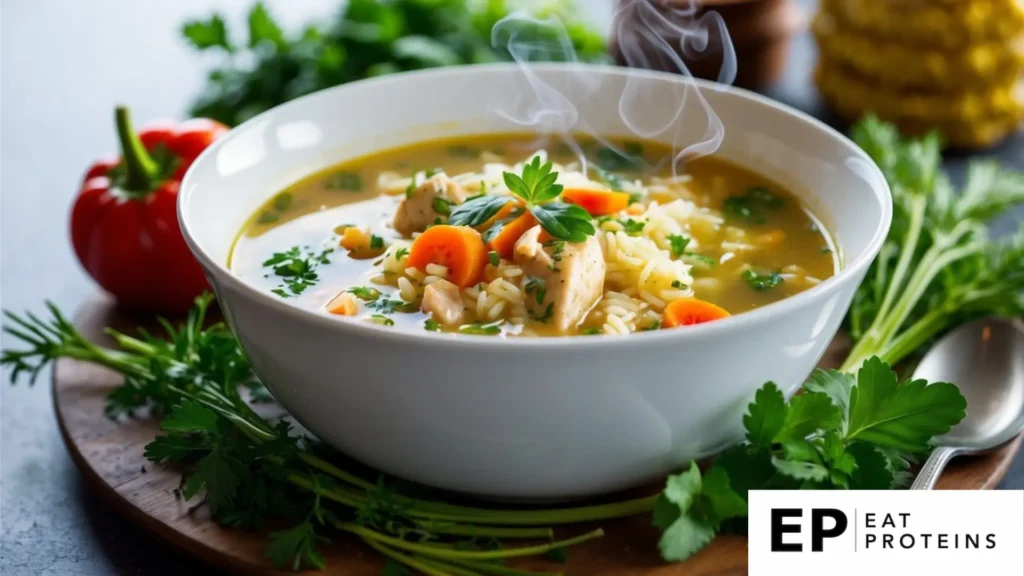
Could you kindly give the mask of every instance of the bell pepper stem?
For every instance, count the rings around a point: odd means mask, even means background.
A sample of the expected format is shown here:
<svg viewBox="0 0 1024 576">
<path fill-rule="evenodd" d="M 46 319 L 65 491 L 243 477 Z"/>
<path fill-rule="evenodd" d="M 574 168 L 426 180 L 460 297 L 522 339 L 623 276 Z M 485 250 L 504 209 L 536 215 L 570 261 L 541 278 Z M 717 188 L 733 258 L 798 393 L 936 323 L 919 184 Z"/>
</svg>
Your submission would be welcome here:
<svg viewBox="0 0 1024 576">
<path fill-rule="evenodd" d="M 149 192 L 154 183 L 159 167 L 147 151 L 133 128 L 128 108 L 120 104 L 115 110 L 115 120 L 119 139 L 122 149 L 122 156 L 126 171 L 126 175 L 123 187 L 128 191 L 142 193 Z"/>
</svg>

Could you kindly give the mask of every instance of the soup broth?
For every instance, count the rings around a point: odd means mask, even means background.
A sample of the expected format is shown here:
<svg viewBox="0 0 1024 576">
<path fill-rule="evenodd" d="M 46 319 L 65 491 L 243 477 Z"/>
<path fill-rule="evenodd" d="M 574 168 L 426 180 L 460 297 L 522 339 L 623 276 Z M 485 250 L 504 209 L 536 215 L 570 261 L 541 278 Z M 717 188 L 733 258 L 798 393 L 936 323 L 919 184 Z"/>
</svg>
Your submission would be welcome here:
<svg viewBox="0 0 1024 576">
<path fill-rule="evenodd" d="M 580 142 L 589 164 L 585 175 L 574 151 L 562 142 L 529 135 L 499 135 L 426 142 L 347 161 L 289 186 L 260 207 L 240 232 L 228 263 L 236 275 L 301 307 L 404 330 L 508 336 L 618 334 L 685 326 L 755 309 L 803 291 L 833 275 L 839 266 L 836 251 L 820 222 L 795 195 L 755 173 L 714 156 L 689 161 L 673 176 L 671 148 L 653 142 L 613 141 L 610 148 L 592 141 Z M 547 169 L 557 177 L 533 178 Z M 571 238 L 561 232 L 583 230 Z"/>
</svg>

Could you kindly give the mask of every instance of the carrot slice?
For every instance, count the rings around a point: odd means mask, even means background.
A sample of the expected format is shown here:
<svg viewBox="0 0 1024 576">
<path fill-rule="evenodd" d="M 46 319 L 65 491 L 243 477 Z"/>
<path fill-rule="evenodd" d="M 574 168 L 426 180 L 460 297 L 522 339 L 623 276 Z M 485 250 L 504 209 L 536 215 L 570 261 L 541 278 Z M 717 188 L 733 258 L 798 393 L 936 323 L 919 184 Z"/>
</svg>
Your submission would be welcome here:
<svg viewBox="0 0 1024 576">
<path fill-rule="evenodd" d="M 623 192 L 606 191 L 590 189 L 567 189 L 562 192 L 562 199 L 568 203 L 579 205 L 592 215 L 597 216 L 612 214 L 625 209 L 629 206 L 630 194 Z"/>
<path fill-rule="evenodd" d="M 506 223 L 497 234 L 492 237 L 487 244 L 488 248 L 498 253 L 502 258 L 511 259 L 513 255 L 515 243 L 525 232 L 537 224 L 536 220 L 528 210 L 510 222 Z"/>
<path fill-rule="evenodd" d="M 436 225 L 429 228 L 416 238 L 411 247 L 406 265 L 425 271 L 428 264 L 435 264 L 448 267 L 448 280 L 460 287 L 465 287 L 476 283 L 481 277 L 487 262 L 487 248 L 484 244 L 479 232 L 467 226 Z"/>
<path fill-rule="evenodd" d="M 721 319 L 730 316 L 729 312 L 714 304 L 696 299 L 684 298 L 670 302 L 663 313 L 663 327 L 670 328 L 698 324 Z"/>
</svg>

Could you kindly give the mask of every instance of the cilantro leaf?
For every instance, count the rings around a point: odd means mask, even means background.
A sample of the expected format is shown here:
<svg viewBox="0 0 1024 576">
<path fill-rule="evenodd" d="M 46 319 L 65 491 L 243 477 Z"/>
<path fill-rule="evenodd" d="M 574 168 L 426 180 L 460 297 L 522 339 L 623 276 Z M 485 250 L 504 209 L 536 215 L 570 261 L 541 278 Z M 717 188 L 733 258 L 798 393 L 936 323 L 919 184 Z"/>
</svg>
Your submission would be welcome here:
<svg viewBox="0 0 1024 576">
<path fill-rule="evenodd" d="M 685 250 L 692 239 L 683 236 L 681 235 L 673 234 L 668 236 L 669 241 L 673 257 L 680 258 L 685 252 Z"/>
<path fill-rule="evenodd" d="M 659 549 L 663 558 L 670 561 L 682 561 L 701 549 L 713 539 L 722 521 L 746 515 L 747 509 L 745 499 L 730 487 L 729 475 L 724 469 L 712 467 L 703 478 L 695 463 L 691 463 L 690 469 L 680 474 L 668 477 L 664 490 L 654 504 L 652 523 L 663 532 L 659 542 Z"/>
<path fill-rule="evenodd" d="M 681 515 L 663 532 L 659 540 L 659 550 L 663 559 L 672 562 L 679 562 L 687 559 L 708 545 L 716 537 L 717 529 L 701 520 L 688 515 Z"/>
<path fill-rule="evenodd" d="M 731 486 L 729 474 L 721 467 L 712 466 L 703 476 L 702 481 L 701 495 L 706 498 L 717 522 L 721 522 L 736 517 L 742 517 L 747 515 L 747 504 L 743 496 L 737 493 Z"/>
<path fill-rule="evenodd" d="M 589 213 L 578 205 L 555 202 L 534 206 L 529 209 L 541 225 L 552 237 L 573 242 L 583 242 L 596 231 L 592 223 L 592 219 Z"/>
<path fill-rule="evenodd" d="M 887 490 L 893 488 L 895 477 L 885 456 L 877 447 L 867 443 L 854 442 L 847 447 L 846 451 L 856 462 L 856 468 L 852 473 L 849 488 L 857 490 Z"/>
<path fill-rule="evenodd" d="M 786 421 L 787 413 L 787 406 L 781 390 L 772 382 L 768 382 L 756 392 L 754 402 L 748 406 L 748 414 L 744 415 L 743 422 L 747 432 L 746 437 L 748 442 L 755 448 L 769 448 L 777 435 L 782 431 Z"/>
<path fill-rule="evenodd" d="M 216 514 L 221 508 L 230 508 L 234 501 L 239 486 L 245 473 L 244 465 L 222 444 L 218 444 L 204 457 L 199 461 L 196 471 L 188 478 L 184 493 L 186 499 L 190 499 L 202 488 L 206 489 L 207 501 L 212 513 Z"/>
<path fill-rule="evenodd" d="M 845 439 L 849 441 L 858 440 L 875 444 L 879 446 L 914 452 L 927 451 L 931 438 L 944 434 L 965 417 L 967 402 L 955 385 L 941 382 L 929 384 L 922 379 L 899 384 L 896 375 L 889 366 L 875 356 L 866 361 L 858 372 L 857 385 L 851 393 L 849 424 Z"/>
<path fill-rule="evenodd" d="M 500 209 L 513 200 L 506 196 L 480 196 L 451 208 L 448 218 L 449 225 L 474 227 L 482 225 L 492 218 Z"/>
<path fill-rule="evenodd" d="M 582 242 L 595 233 L 591 215 L 584 209 L 576 205 L 559 202 L 551 202 L 562 192 L 562 186 L 555 183 L 559 173 L 551 171 L 553 166 L 551 161 L 541 165 L 539 157 L 535 156 L 532 161 L 524 165 L 521 176 L 510 172 L 503 172 L 504 181 L 511 192 L 525 201 L 527 207 L 545 231 L 555 238 L 575 242 Z M 498 232 L 491 232 L 498 228 L 502 223 L 498 223 L 484 234 L 485 241 Z"/>
<path fill-rule="evenodd" d="M 748 446 L 739 445 L 727 450 L 716 457 L 713 466 L 723 469 L 729 477 L 732 489 L 745 499 L 749 490 L 754 489 L 762 489 L 768 486 L 770 480 L 776 475 L 769 453 L 764 451 L 754 451 Z"/>
<path fill-rule="evenodd" d="M 784 280 L 780 273 L 774 273 L 760 274 L 751 269 L 746 269 L 741 275 L 751 289 L 759 292 L 768 290 L 776 287 L 783 283 Z"/>
<path fill-rule="evenodd" d="M 161 423 L 161 429 L 168 432 L 188 433 L 203 432 L 214 434 L 218 433 L 218 419 L 216 413 L 197 402 L 185 399 L 181 404 L 172 411 Z"/>
<path fill-rule="evenodd" d="M 249 47 L 257 47 L 261 42 L 267 42 L 279 49 L 285 48 L 287 44 L 283 31 L 271 16 L 262 2 L 257 2 L 251 9 L 248 15 L 249 41 Z"/>
<path fill-rule="evenodd" d="M 224 19 L 220 14 L 214 14 L 207 20 L 192 20 L 185 22 L 182 28 L 182 34 L 193 47 L 198 50 L 205 50 L 213 48 L 220 48 L 228 52 L 233 52 L 235 48 L 230 41 Z"/>
<path fill-rule="evenodd" d="M 784 203 L 783 199 L 773 194 L 767 189 L 761 186 L 755 186 L 748 189 L 744 194 L 730 196 L 723 203 L 723 211 L 727 217 L 745 221 L 752 224 L 763 224 L 767 222 L 767 213 L 781 207 Z"/>
<path fill-rule="evenodd" d="M 790 402 L 783 428 L 776 434 L 774 441 L 779 442 L 791 439 L 802 439 L 819 430 L 826 430 L 838 428 L 842 425 L 842 415 L 839 407 L 834 405 L 828 395 L 821 393 L 804 393 L 793 397 Z"/>
<path fill-rule="evenodd" d="M 277 568 L 289 568 L 295 572 L 303 568 L 323 569 L 326 565 L 324 559 L 316 548 L 316 541 L 330 542 L 325 538 L 317 535 L 313 523 L 307 520 L 287 530 L 272 532 L 270 536 L 270 541 L 265 554 Z"/>
<path fill-rule="evenodd" d="M 817 482 L 825 481 L 829 475 L 829 471 L 823 466 L 814 462 L 796 461 L 785 460 L 777 457 L 772 457 L 772 464 L 778 472 L 797 480 L 803 480 Z"/>
<path fill-rule="evenodd" d="M 144 446 L 144 455 L 146 459 L 158 464 L 167 460 L 174 462 L 182 460 L 197 451 L 210 449 L 211 445 L 210 441 L 200 436 L 160 435 Z"/>
<path fill-rule="evenodd" d="M 833 370 L 826 371 L 819 369 L 815 369 L 803 387 L 806 391 L 826 394 L 839 409 L 844 420 L 848 417 L 851 392 L 856 380 L 853 375 Z"/>
<path fill-rule="evenodd" d="M 553 164 L 549 161 L 541 166 L 539 156 L 534 156 L 531 162 L 524 164 L 521 175 L 503 171 L 503 179 L 508 189 L 531 205 L 551 200 L 558 196 L 562 190 L 562 186 L 555 183 L 559 174 L 552 171 Z"/>
</svg>

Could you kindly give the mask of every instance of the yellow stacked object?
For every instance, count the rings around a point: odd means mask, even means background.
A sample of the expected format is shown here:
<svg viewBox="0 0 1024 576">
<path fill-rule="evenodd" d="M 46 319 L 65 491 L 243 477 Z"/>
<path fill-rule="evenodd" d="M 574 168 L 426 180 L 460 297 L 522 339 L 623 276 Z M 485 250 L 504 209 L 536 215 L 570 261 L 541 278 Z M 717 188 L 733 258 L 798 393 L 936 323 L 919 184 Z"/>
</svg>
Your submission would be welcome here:
<svg viewBox="0 0 1024 576">
<path fill-rule="evenodd" d="M 1024 117 L 1024 0 L 821 0 L 821 8 L 812 25 L 820 53 L 815 79 L 821 94 L 838 113 L 852 120 L 870 112 L 895 123 L 908 135 L 938 129 L 948 144 L 960 148 L 980 148 L 994 144 L 1019 128 Z"/>
</svg>

